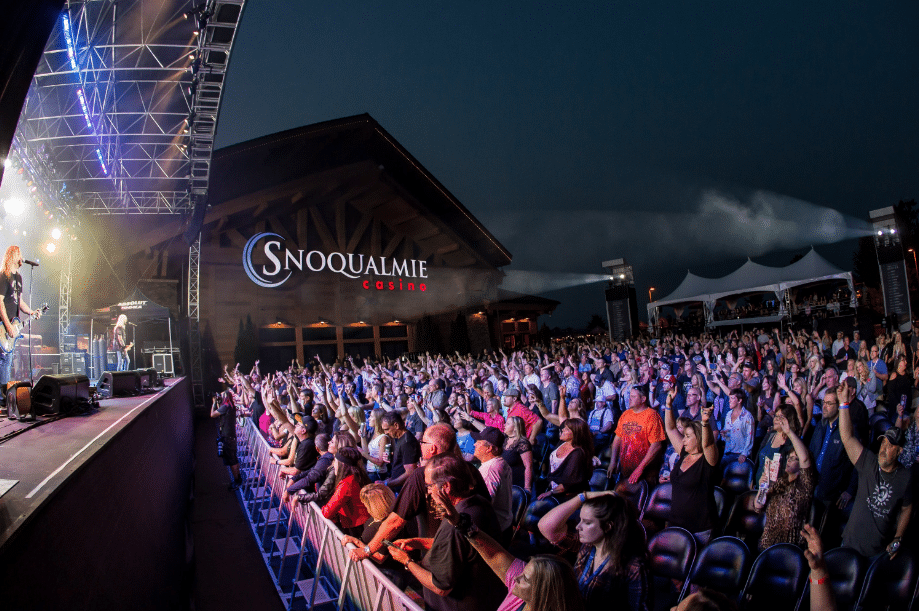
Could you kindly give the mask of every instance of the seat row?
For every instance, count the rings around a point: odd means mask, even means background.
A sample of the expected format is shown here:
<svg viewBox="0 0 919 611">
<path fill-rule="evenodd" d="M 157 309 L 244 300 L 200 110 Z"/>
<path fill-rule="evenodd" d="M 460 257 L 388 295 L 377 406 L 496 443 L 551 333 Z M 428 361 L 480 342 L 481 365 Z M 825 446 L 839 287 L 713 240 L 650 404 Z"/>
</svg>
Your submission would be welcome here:
<svg viewBox="0 0 919 611">
<path fill-rule="evenodd" d="M 738 602 L 742 611 L 809 610 L 808 564 L 801 549 L 794 545 L 785 543 L 773 545 L 754 558 L 745 542 L 735 537 L 726 536 L 715 539 L 699 551 L 695 538 L 686 529 L 671 527 L 660 531 L 649 540 L 648 547 L 654 610 L 663 610 L 675 605 L 695 587 L 704 587 L 721 592 Z M 851 548 L 842 547 L 830 550 L 824 554 L 838 611 L 912 610 L 917 596 L 917 562 L 912 550 L 904 549 L 892 560 L 885 553 L 872 562 Z"/>
</svg>

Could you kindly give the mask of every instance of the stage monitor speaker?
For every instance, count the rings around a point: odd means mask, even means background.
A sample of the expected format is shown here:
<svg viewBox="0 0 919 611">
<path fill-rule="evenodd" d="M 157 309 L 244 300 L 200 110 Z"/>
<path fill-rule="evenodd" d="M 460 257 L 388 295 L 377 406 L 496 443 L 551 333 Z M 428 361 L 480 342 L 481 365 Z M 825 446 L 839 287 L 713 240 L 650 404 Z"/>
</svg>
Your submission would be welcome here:
<svg viewBox="0 0 919 611">
<path fill-rule="evenodd" d="M 30 393 L 32 386 L 31 381 L 12 381 L 8 384 L 6 401 L 8 408 L 9 419 L 14 419 L 18 418 L 19 420 L 34 419 L 35 415 L 31 411 L 31 397 Z"/>
<path fill-rule="evenodd" d="M 141 375 L 136 371 L 131 370 L 129 371 L 107 371 L 102 374 L 97 384 L 97 392 L 101 395 L 106 397 L 119 396 L 133 396 L 139 394 L 141 390 Z"/>
<path fill-rule="evenodd" d="M 174 374 L 174 370 L 173 355 L 170 353 L 156 353 L 152 355 L 153 366 L 155 370 L 160 373 L 164 378 Z"/>
<path fill-rule="evenodd" d="M 57 375 L 43 375 L 34 386 L 31 395 L 32 408 L 37 415 L 53 415 L 61 413 L 67 413 L 87 405 L 90 401 L 89 390 L 89 380 L 85 375 L 77 374 L 59 374 Z"/>
<path fill-rule="evenodd" d="M 146 389 L 152 388 L 162 385 L 158 379 L 158 371 L 154 368 L 147 368 L 145 369 L 138 369 L 137 372 L 140 376 L 141 384 L 141 388 Z"/>
</svg>

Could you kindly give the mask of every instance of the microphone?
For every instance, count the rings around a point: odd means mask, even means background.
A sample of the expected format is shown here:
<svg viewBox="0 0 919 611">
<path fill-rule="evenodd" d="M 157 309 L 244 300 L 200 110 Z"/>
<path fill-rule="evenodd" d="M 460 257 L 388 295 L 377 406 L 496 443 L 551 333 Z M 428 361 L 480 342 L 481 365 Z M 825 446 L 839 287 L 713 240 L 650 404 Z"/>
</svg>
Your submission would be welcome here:
<svg viewBox="0 0 919 611">
<path fill-rule="evenodd" d="M 136 324 L 128 322 L 126 324 L 133 326 L 136 326 Z"/>
<path fill-rule="evenodd" d="M 39 261 L 24 260 L 24 263 L 29 265 L 35 267 L 39 266 Z"/>
</svg>

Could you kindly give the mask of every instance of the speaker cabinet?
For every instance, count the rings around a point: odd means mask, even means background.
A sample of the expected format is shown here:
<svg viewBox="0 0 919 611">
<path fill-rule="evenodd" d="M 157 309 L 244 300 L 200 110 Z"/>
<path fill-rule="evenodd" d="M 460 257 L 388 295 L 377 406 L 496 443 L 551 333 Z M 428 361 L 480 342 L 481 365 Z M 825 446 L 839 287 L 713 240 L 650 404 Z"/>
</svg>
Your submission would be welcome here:
<svg viewBox="0 0 919 611">
<path fill-rule="evenodd" d="M 75 374 L 53 374 L 51 375 L 43 375 L 32 390 L 31 396 L 32 408 L 37 415 L 55 415 L 61 413 L 66 413 L 89 403 L 89 380 L 85 375 Z"/>
<path fill-rule="evenodd" d="M 107 371 L 102 374 L 97 384 L 97 392 L 101 395 L 106 397 L 119 396 L 133 396 L 139 394 L 141 390 L 141 375 L 136 371 L 131 370 L 129 371 Z"/>
<path fill-rule="evenodd" d="M 140 376 L 141 384 L 141 388 L 148 389 L 161 385 L 158 379 L 158 373 L 156 369 L 152 368 L 145 369 L 138 369 L 137 372 Z"/>
</svg>

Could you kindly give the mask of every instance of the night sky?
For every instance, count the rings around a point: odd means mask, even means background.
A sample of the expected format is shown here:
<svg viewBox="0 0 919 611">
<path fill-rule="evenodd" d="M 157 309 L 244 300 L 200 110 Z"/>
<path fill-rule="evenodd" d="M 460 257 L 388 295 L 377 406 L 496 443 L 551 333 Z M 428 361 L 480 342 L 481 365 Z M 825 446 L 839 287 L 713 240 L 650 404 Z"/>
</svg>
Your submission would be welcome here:
<svg viewBox="0 0 919 611">
<path fill-rule="evenodd" d="M 665 296 L 681 282 L 687 269 L 709 278 L 731 272 L 749 256 L 767 265 L 784 265 L 811 246 L 846 271 L 868 210 L 919 197 L 919 2 L 787 2 L 781 7 L 731 2 L 439 2 L 364 2 L 330 3 L 250 0 L 244 12 L 230 67 L 218 130 L 218 147 L 283 130 L 367 111 L 463 203 L 515 256 L 510 270 L 597 274 L 603 261 L 624 256 L 634 267 L 641 317 L 651 285 L 657 299 Z M 582 327 L 592 313 L 605 312 L 601 284 L 542 293 L 562 302 L 548 325 Z"/>
</svg>

